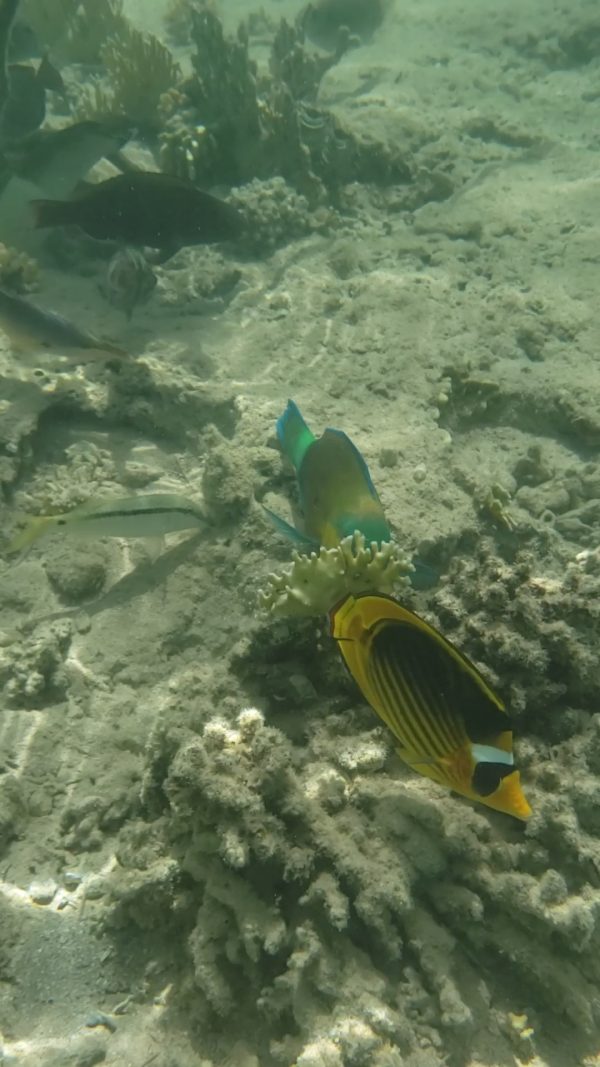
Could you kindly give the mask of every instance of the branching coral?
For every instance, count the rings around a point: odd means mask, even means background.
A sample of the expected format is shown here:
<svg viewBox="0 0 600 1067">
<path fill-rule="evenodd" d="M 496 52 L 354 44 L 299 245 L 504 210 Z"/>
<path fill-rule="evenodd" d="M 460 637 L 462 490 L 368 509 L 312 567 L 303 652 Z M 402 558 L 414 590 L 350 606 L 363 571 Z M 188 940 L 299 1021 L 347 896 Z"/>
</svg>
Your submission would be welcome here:
<svg viewBox="0 0 600 1067">
<path fill-rule="evenodd" d="M 270 74 L 261 76 L 249 55 L 247 28 L 242 24 L 235 39 L 226 38 L 218 16 L 209 8 L 191 11 L 192 35 L 196 48 L 193 60 L 195 75 L 178 86 L 162 104 L 166 125 L 161 137 L 161 161 L 163 168 L 205 183 L 227 182 L 233 184 L 281 175 L 315 204 L 348 181 L 367 180 L 410 182 L 411 170 L 400 153 L 346 127 L 329 111 L 315 105 L 319 84 L 327 68 L 339 60 L 343 48 L 329 56 L 316 58 L 305 51 L 301 31 L 282 21 L 275 34 L 270 61 Z"/>
<path fill-rule="evenodd" d="M 140 31 L 127 22 L 116 35 L 112 35 L 101 48 L 101 58 L 107 70 L 112 93 L 111 111 L 125 114 L 132 119 L 144 123 L 157 124 L 157 110 L 160 97 L 174 86 L 181 76 L 181 72 L 169 49 L 154 36 Z"/>
<path fill-rule="evenodd" d="M 162 865 L 170 855 L 197 887 L 198 906 L 188 944 L 195 991 L 190 993 L 201 1034 L 222 1032 L 222 1019 L 235 1009 L 236 1025 L 229 1039 L 249 1036 L 262 1064 L 335 1064 L 339 1067 L 417 1063 L 427 1049 L 426 1064 L 464 1063 L 485 1046 L 489 1027 L 494 1027 L 497 1059 L 508 1058 L 516 1040 L 513 1021 L 522 1011 L 553 1010 L 561 1028 L 593 1036 L 600 1022 L 598 943 L 600 939 L 600 910 L 592 857 L 596 839 L 582 827 L 569 801 L 537 793 L 537 812 L 525 833 L 455 799 L 432 784 L 370 758 L 378 727 L 358 738 L 352 714 L 307 716 L 308 744 L 296 747 L 279 727 L 267 725 L 259 710 L 248 708 L 233 723 L 210 717 L 201 731 L 157 730 L 150 744 L 144 794 L 167 799 Z M 128 885 L 140 885 L 134 855 L 131 851 L 115 895 L 133 917 L 139 909 Z M 597 722 L 580 743 L 596 767 L 599 731 Z M 343 756 L 348 742 L 355 743 L 357 759 L 349 763 Z M 535 1051 L 535 1032 L 526 1024 L 528 1051 Z M 540 747 L 537 762 L 549 772 L 551 764 Z M 168 911 L 182 908 L 174 889 Z M 584 776 L 578 791 L 587 791 L 592 779 Z"/>
<path fill-rule="evenodd" d="M 153 130 L 160 126 L 159 105 L 162 96 L 173 90 L 181 75 L 181 71 L 170 50 L 154 35 L 140 31 L 124 18 L 117 32 L 110 34 L 100 46 L 99 60 L 105 67 L 106 77 L 92 81 L 81 90 L 77 113 L 83 118 L 97 119 L 116 114 L 125 115 L 133 121 Z"/>
<path fill-rule="evenodd" d="M 352 536 L 345 538 L 337 548 L 319 550 L 308 555 L 293 552 L 291 566 L 279 574 L 269 575 L 267 588 L 258 595 L 262 609 L 274 615 L 325 615 L 333 605 L 346 595 L 370 591 L 388 593 L 399 586 L 413 568 L 396 543 L 366 544 L 364 536 L 357 532 Z"/>
</svg>

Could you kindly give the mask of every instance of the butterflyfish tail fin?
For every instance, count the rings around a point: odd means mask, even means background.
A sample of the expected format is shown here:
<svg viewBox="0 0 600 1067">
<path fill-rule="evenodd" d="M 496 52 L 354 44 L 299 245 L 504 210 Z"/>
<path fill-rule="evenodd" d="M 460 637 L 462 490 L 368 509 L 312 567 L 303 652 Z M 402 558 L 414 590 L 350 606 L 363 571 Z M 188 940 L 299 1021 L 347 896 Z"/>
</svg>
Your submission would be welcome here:
<svg viewBox="0 0 600 1067">
<path fill-rule="evenodd" d="M 294 401 L 289 400 L 284 412 L 277 421 L 276 428 L 278 437 L 282 450 L 297 471 L 309 446 L 314 442 L 315 436 L 310 430 Z"/>
<path fill-rule="evenodd" d="M 15 554 L 29 548 L 34 542 L 44 535 L 47 531 L 55 522 L 55 516 L 36 516 L 29 519 L 27 524 L 12 540 L 8 545 L 5 550 L 7 554 Z"/>
</svg>

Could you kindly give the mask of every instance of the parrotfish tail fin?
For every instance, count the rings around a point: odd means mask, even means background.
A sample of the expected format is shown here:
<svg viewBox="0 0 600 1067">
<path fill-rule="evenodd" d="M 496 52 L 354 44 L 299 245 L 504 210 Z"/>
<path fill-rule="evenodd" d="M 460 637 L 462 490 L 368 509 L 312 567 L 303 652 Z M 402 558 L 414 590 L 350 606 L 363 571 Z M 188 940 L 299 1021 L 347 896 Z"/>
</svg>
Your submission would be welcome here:
<svg viewBox="0 0 600 1067">
<path fill-rule="evenodd" d="M 289 459 L 297 472 L 309 446 L 314 442 L 315 438 L 303 418 L 297 406 L 292 400 L 288 400 L 287 408 L 277 421 L 276 428 L 279 441 L 283 452 Z"/>
<path fill-rule="evenodd" d="M 38 516 L 30 519 L 26 526 L 18 533 L 8 545 L 5 550 L 7 554 L 12 554 L 20 552 L 27 549 L 47 531 L 55 522 L 55 516 Z"/>
<path fill-rule="evenodd" d="M 317 543 L 304 535 L 296 528 L 281 518 L 263 504 L 261 506 L 266 516 L 269 520 L 276 530 L 297 544 L 305 546 L 309 545 L 316 547 Z"/>
<path fill-rule="evenodd" d="M 35 228 L 51 228 L 49 227 L 68 225 L 72 221 L 71 214 L 71 203 L 62 201 L 46 199 L 37 199 L 29 202 L 33 213 L 33 224 Z"/>
</svg>

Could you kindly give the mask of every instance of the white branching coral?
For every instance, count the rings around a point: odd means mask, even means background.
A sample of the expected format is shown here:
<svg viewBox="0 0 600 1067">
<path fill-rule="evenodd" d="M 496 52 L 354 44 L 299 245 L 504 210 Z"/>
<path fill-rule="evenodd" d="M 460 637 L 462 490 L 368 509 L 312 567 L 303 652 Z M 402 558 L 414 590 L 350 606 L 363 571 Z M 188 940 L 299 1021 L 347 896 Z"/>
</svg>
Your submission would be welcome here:
<svg viewBox="0 0 600 1067">
<path fill-rule="evenodd" d="M 267 587 L 259 592 L 259 602 L 262 609 L 272 615 L 285 616 L 311 616 L 327 613 L 334 604 L 347 595 L 367 592 L 390 593 L 402 583 L 413 570 L 412 565 L 396 542 L 373 543 L 367 544 L 363 535 L 356 531 L 354 535 L 343 539 L 337 547 L 329 549 L 323 548 L 308 555 L 294 551 L 291 565 L 281 572 L 269 574 Z"/>
</svg>

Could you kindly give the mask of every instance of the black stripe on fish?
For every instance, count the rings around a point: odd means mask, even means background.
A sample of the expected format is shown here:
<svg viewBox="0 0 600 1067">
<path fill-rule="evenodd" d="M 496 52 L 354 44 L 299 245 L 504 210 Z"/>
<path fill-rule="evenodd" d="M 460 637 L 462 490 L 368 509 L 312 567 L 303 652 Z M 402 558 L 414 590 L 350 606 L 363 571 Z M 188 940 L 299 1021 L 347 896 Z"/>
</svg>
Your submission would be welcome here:
<svg viewBox="0 0 600 1067">
<path fill-rule="evenodd" d="M 515 771 L 515 767 L 509 764 L 483 761 L 477 764 L 472 775 L 471 786 L 476 794 L 483 797 L 489 796 L 497 790 L 503 778 L 509 775 Z"/>
<path fill-rule="evenodd" d="M 162 514 L 180 514 L 192 516 L 199 519 L 202 518 L 201 514 L 192 508 L 169 506 L 121 510 L 102 510 L 94 511 L 84 514 L 76 514 L 72 513 L 71 518 L 76 518 L 81 521 L 118 518 L 159 515 Z M 56 525 L 66 525 L 69 520 L 66 516 L 57 520 Z"/>
<path fill-rule="evenodd" d="M 435 731 L 439 744 L 443 742 L 445 752 L 458 748 L 465 740 L 464 731 L 471 742 L 483 742 L 510 729 L 509 719 L 486 691 L 485 684 L 474 667 L 458 653 L 437 637 L 436 631 L 425 631 L 409 623 L 388 620 L 376 628 L 372 638 L 372 655 L 386 666 L 386 673 L 402 680 L 403 690 L 411 692 L 413 712 L 416 698 L 423 729 L 426 723 L 429 731 Z"/>
</svg>

